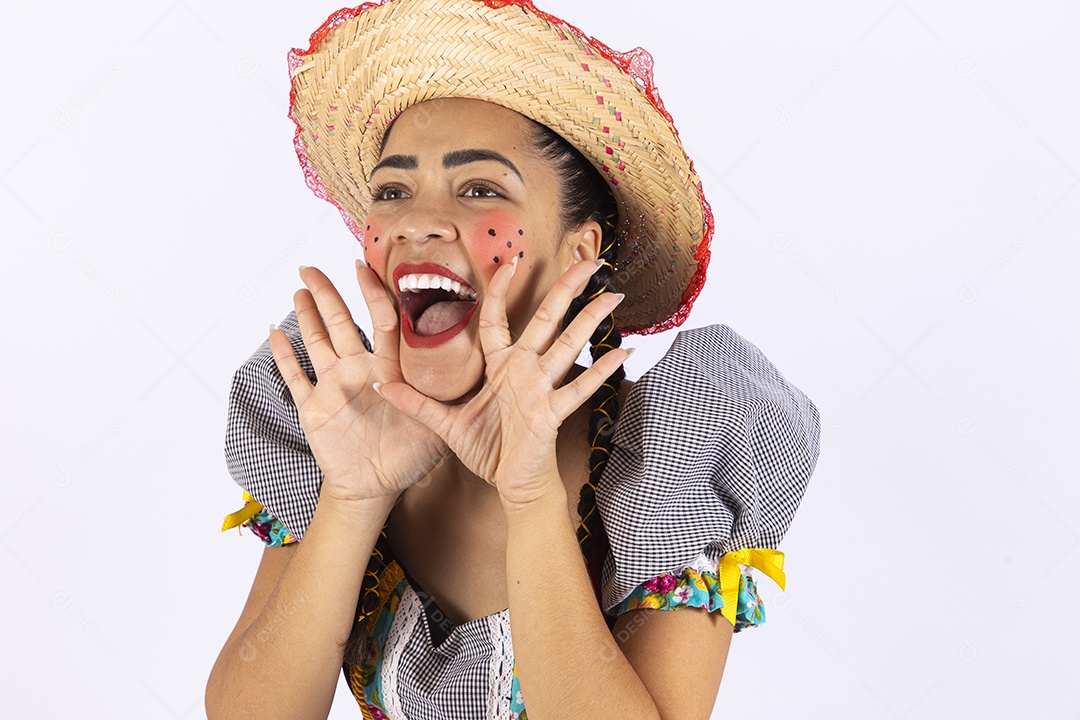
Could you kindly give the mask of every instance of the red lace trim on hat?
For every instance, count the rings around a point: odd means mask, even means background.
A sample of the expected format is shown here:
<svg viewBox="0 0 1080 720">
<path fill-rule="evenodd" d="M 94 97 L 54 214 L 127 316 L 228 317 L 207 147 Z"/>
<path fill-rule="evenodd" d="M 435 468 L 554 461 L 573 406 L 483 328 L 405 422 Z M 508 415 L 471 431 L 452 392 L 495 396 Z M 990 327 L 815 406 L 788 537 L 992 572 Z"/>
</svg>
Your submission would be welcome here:
<svg viewBox="0 0 1080 720">
<path fill-rule="evenodd" d="M 705 229 L 702 240 L 696 249 L 694 257 L 698 264 L 695 272 L 683 293 L 678 310 L 668 319 L 651 327 L 638 330 L 622 330 L 623 334 L 635 335 L 649 335 L 665 331 L 682 325 L 690 314 L 693 304 L 703 288 L 706 277 L 706 273 L 711 257 L 710 243 L 714 233 L 714 219 L 711 207 L 704 195 L 703 186 L 699 181 L 697 187 L 701 201 Z"/>
<path fill-rule="evenodd" d="M 596 50 L 634 79 L 653 105 L 666 118 L 677 138 L 678 131 L 659 94 L 653 75 L 654 62 L 650 53 L 640 47 L 624 52 L 615 51 L 604 43 L 588 35 L 572 24 L 538 9 L 531 0 L 476 0 L 496 9 L 512 4 L 550 23 L 570 30 L 585 45 Z M 673 316 L 647 329 L 622 329 L 623 334 L 647 335 L 661 332 L 682 325 L 691 311 L 691 307 L 703 288 L 707 269 L 711 256 L 710 245 L 714 230 L 713 214 L 699 182 L 697 187 L 701 202 L 705 227 L 702 240 L 695 252 L 697 268 L 682 296 L 679 308 Z M 290 81 L 290 104 L 288 116 L 296 126 L 294 145 L 308 186 L 316 196 L 331 203 L 338 209 L 350 230 L 363 246 L 363 232 L 356 222 L 327 192 L 303 149 L 300 126 L 292 111 L 295 105 L 294 89 Z M 394 1 L 390 0 L 378 0 L 350 8 L 343 8 L 331 14 L 323 24 L 310 35 L 308 50 L 293 48 L 288 55 L 290 79 L 304 62 L 303 57 L 314 52 L 315 48 L 334 28 L 370 9 Z"/>
<path fill-rule="evenodd" d="M 301 126 L 294 114 L 295 102 L 295 88 L 291 81 L 296 71 L 304 63 L 304 56 L 312 53 L 317 45 L 336 27 L 370 9 L 393 0 L 380 0 L 376 2 L 368 2 L 353 8 L 343 8 L 331 14 L 323 24 L 310 35 L 308 50 L 293 48 L 288 52 L 288 61 L 290 81 L 290 92 L 288 117 L 296 127 L 293 144 L 304 174 L 306 184 L 317 197 L 328 202 L 337 208 L 350 231 L 364 247 L 363 231 L 351 215 L 334 200 L 320 180 L 316 171 L 305 152 L 301 136 Z"/>
</svg>

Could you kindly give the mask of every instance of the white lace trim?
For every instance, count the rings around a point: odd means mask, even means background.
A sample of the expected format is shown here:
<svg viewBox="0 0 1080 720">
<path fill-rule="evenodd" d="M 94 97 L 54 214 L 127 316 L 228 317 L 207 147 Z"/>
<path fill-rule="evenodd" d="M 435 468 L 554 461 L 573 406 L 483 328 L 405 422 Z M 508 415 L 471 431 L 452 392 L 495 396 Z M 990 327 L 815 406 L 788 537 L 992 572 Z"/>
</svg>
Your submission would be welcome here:
<svg viewBox="0 0 1080 720">
<path fill-rule="evenodd" d="M 389 718 L 406 718 L 407 714 L 401 704 L 402 691 L 398 683 L 402 676 L 402 664 L 404 660 L 404 652 L 409 640 L 417 631 L 418 624 L 423 621 L 424 610 L 414 590 L 408 585 L 401 596 L 385 645 L 385 653 L 381 669 L 381 677 L 383 692 L 382 700 Z"/>
<path fill-rule="evenodd" d="M 689 563 L 688 567 L 700 573 L 705 573 L 718 574 L 719 561 L 708 557 L 704 552 L 701 553 Z M 681 570 L 675 573 L 680 574 Z"/>
<path fill-rule="evenodd" d="M 488 629 L 493 649 L 488 687 L 489 691 L 487 706 L 489 718 L 509 718 L 511 710 L 511 696 L 513 677 L 514 659 L 508 608 L 489 618 Z"/>
</svg>

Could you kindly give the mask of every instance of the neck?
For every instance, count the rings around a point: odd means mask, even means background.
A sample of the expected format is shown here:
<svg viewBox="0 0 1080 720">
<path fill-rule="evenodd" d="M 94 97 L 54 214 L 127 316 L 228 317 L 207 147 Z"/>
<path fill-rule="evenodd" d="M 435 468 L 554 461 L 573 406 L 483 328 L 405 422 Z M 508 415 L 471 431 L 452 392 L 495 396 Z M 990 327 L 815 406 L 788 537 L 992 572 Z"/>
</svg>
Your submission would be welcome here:
<svg viewBox="0 0 1080 720">
<path fill-rule="evenodd" d="M 434 482 L 447 484 L 455 489 L 455 494 L 464 500 L 471 507 L 482 508 L 499 502 L 498 490 L 484 479 L 472 472 L 460 461 L 456 455 L 451 454 L 432 472 L 432 478 Z"/>
</svg>

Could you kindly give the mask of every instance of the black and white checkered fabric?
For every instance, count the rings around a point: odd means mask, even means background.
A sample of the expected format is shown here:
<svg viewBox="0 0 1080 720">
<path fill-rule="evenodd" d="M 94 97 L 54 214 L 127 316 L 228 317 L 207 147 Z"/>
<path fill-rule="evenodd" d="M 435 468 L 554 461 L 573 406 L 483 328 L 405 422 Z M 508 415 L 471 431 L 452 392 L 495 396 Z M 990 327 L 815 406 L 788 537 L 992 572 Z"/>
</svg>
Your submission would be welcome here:
<svg viewBox="0 0 1080 720">
<path fill-rule="evenodd" d="M 789 383 L 758 349 L 725 325 L 712 326 L 680 332 L 666 356 L 636 382 L 618 419 L 613 440 L 613 453 L 597 490 L 597 504 L 611 548 L 601 576 L 604 611 L 624 600 L 635 587 L 659 574 L 684 570 L 705 554 L 716 566 L 722 553 L 747 547 L 776 548 L 792 521 L 818 457 L 819 416 L 811 400 Z M 225 447 L 229 471 L 233 479 L 299 538 L 303 537 L 315 510 L 323 475 L 310 451 L 286 385 L 276 367 L 267 340 L 233 375 Z M 301 365 L 314 381 L 314 372 L 302 342 L 295 313 L 291 313 L 278 325 L 289 336 Z"/>
<path fill-rule="evenodd" d="M 228 469 L 233 479 L 291 531 L 297 539 L 301 539 L 315 511 L 323 476 L 306 440 L 295 405 L 273 358 L 267 339 L 234 374 L 231 385 L 225 443 L 225 453 Z M 317 378 L 303 342 L 295 312 L 291 312 L 278 326 L 289 338 L 299 363 L 314 383 Z"/>
<path fill-rule="evenodd" d="M 636 586 L 658 575 L 687 568 L 702 553 L 717 566 L 722 553 L 745 548 L 776 548 L 792 521 L 817 460 L 819 448 L 819 417 L 813 402 L 788 382 L 758 349 L 725 325 L 712 326 L 680 332 L 665 357 L 635 383 L 620 414 L 613 439 L 613 452 L 597 489 L 597 504 L 611 547 L 602 575 L 603 608 L 607 611 L 627 597 Z"/>
<path fill-rule="evenodd" d="M 512 717 L 511 694 L 515 661 L 508 608 L 452 628 L 446 638 L 434 644 L 422 601 L 411 586 L 404 589 L 384 643 L 380 669 L 381 699 L 387 716 L 395 720 L 507 720 Z"/>
</svg>

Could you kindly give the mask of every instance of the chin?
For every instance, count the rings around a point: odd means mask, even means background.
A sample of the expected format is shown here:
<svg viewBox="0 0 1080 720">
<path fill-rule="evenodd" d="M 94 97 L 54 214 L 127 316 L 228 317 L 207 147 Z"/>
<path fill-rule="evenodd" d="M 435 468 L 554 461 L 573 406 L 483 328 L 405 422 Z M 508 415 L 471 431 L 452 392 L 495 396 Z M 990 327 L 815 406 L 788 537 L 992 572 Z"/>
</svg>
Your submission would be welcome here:
<svg viewBox="0 0 1080 720">
<path fill-rule="evenodd" d="M 441 402 L 451 403 L 462 398 L 481 386 L 484 378 L 484 363 L 482 351 L 476 344 L 452 343 L 436 348 L 421 350 L 410 348 L 403 343 L 400 349 L 400 361 L 403 378 L 407 383 L 423 394 Z"/>
</svg>

